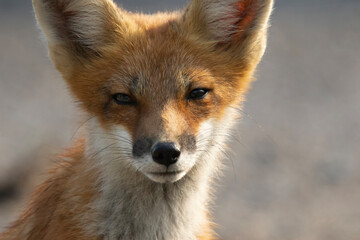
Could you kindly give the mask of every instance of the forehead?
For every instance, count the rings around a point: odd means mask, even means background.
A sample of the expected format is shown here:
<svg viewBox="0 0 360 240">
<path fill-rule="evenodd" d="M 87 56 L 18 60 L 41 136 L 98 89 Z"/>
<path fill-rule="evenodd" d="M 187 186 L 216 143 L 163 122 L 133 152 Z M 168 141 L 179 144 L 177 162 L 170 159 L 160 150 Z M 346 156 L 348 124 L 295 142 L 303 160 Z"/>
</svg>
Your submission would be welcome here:
<svg viewBox="0 0 360 240">
<path fill-rule="evenodd" d="M 199 74 L 194 73 L 202 73 L 203 77 L 209 75 L 200 60 L 197 56 L 197 52 L 196 48 L 180 35 L 173 30 L 171 24 L 167 24 L 163 26 L 149 29 L 140 34 L 129 37 L 126 41 L 119 43 L 117 47 L 112 50 L 108 57 L 114 59 L 115 63 L 111 69 L 112 75 L 109 79 L 109 84 L 113 86 L 120 85 L 139 95 L 143 95 L 147 94 L 147 89 L 151 89 L 152 92 L 159 93 L 165 90 L 168 93 L 175 92 L 181 89 L 186 89 L 190 83 L 196 81 Z"/>
</svg>

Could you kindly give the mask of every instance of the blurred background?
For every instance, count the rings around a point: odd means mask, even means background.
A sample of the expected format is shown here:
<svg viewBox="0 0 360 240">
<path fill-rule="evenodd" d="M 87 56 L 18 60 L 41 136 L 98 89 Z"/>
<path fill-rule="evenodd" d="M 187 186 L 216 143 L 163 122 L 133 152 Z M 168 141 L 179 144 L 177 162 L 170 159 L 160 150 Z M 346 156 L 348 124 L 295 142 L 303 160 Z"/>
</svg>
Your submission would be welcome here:
<svg viewBox="0 0 360 240">
<path fill-rule="evenodd" d="M 243 118 L 236 131 L 237 139 L 231 143 L 233 151 L 229 159 L 224 160 L 227 167 L 220 181 L 213 210 L 220 238 L 226 240 L 360 240 L 360 234 L 360 0 L 277 0 L 270 30 L 268 48 L 264 58 L 258 69 L 256 81 L 245 105 Z M 48 58 L 45 44 L 41 40 L 34 18 L 30 0 L 0 0 L 0 232 L 18 215 L 26 202 L 31 191 L 44 177 L 44 172 L 51 167 L 51 156 L 60 152 L 62 148 L 70 145 L 73 134 L 83 121 L 80 112 L 69 95 L 68 90 Z M 150 13 L 158 11 L 178 9 L 187 3 L 183 0 L 119 0 L 120 5 L 129 10 Z"/>
</svg>

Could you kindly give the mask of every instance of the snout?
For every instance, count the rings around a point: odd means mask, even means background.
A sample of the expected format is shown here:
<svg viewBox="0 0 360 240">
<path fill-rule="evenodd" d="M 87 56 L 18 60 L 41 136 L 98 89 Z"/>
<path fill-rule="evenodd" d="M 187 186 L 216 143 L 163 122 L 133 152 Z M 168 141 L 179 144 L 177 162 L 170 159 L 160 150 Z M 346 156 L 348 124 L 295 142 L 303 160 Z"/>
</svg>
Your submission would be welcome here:
<svg viewBox="0 0 360 240">
<path fill-rule="evenodd" d="M 134 159 L 133 163 L 136 168 L 151 180 L 159 183 L 172 182 L 177 181 L 187 174 L 187 173 L 194 165 L 196 161 L 195 152 L 194 153 L 195 140 L 193 140 L 189 137 L 180 136 L 173 141 L 166 140 L 160 141 L 158 139 L 146 138 L 142 138 L 134 142 L 133 149 L 132 151 Z"/>
<path fill-rule="evenodd" d="M 177 162 L 179 158 L 181 153 L 179 148 L 177 147 L 175 143 L 171 142 L 157 142 L 151 149 L 151 154 L 152 158 L 155 162 L 165 166 L 168 167 L 173 164 Z"/>
</svg>

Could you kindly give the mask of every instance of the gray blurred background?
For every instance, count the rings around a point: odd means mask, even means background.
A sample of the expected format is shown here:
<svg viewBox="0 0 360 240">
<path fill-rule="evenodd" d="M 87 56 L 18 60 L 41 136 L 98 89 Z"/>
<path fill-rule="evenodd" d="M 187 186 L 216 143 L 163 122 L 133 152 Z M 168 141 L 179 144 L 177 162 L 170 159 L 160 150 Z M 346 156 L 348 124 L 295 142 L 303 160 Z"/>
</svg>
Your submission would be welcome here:
<svg viewBox="0 0 360 240">
<path fill-rule="evenodd" d="M 215 220 L 219 225 L 217 231 L 222 239 L 229 240 L 360 240 L 360 34 L 360 0 L 277 0 L 273 16 L 267 52 L 257 72 L 257 79 L 245 105 L 243 118 L 236 131 L 237 140 L 232 143 L 233 154 L 225 162 L 227 167 L 219 185 L 214 210 Z M 49 159 L 63 148 L 70 145 L 73 133 L 82 122 L 81 114 L 70 97 L 65 85 L 47 57 L 45 45 L 40 39 L 33 15 L 30 0 L 0 0 L 0 231 L 18 215 L 35 185 L 44 178 L 43 173 L 52 166 Z M 134 11 L 152 12 L 177 9 L 187 3 L 183 0 L 118 0 L 124 8 Z"/>
</svg>

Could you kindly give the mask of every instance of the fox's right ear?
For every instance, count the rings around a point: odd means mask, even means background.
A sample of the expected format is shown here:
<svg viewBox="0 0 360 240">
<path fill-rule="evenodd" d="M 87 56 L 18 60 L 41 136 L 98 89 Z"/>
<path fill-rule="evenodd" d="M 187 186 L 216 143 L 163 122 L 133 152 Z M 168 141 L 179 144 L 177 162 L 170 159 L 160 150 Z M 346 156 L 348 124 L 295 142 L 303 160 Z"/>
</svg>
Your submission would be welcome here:
<svg viewBox="0 0 360 240">
<path fill-rule="evenodd" d="M 120 9 L 116 6 L 112 0 L 33 0 L 33 4 L 37 20 L 45 35 L 48 45 L 50 55 L 57 69 L 65 75 L 75 62 L 80 62 L 87 59 L 101 55 L 101 48 L 114 41 L 127 31 L 126 22 Z"/>
</svg>

